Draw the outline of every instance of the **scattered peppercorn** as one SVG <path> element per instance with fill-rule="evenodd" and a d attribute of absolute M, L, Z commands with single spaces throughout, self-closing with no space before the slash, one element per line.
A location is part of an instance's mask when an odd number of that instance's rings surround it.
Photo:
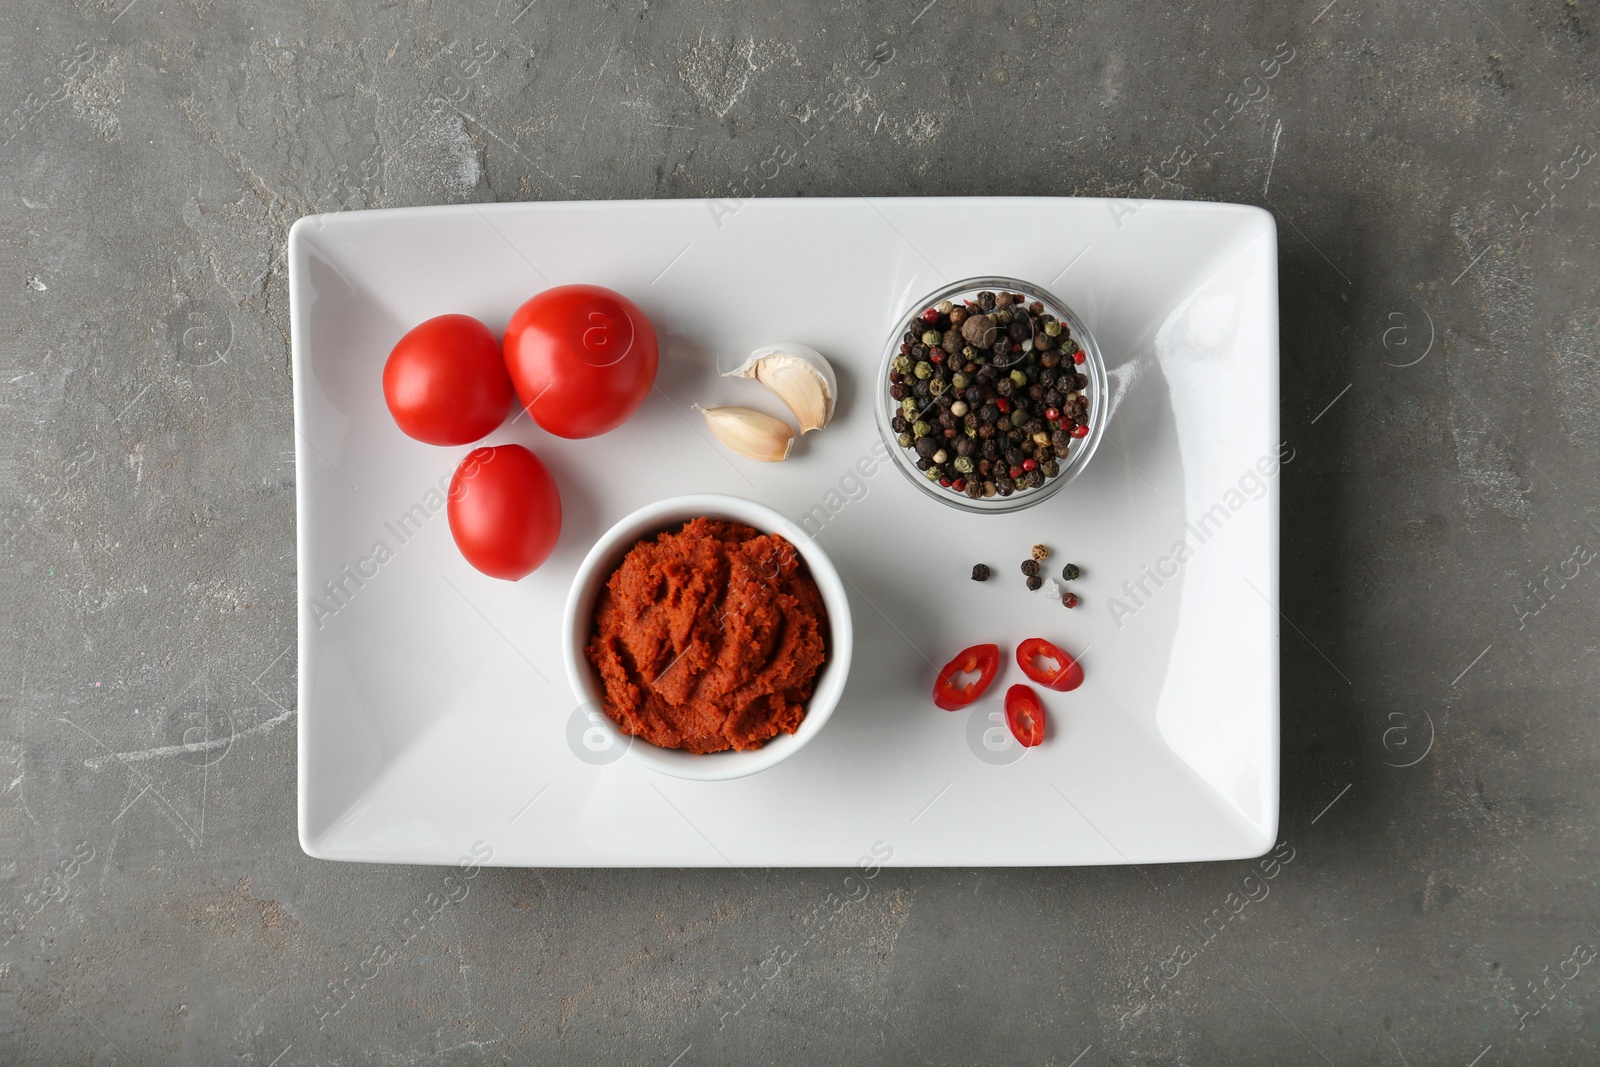
<path fill-rule="evenodd" d="M 1039 575 L 1034 574 L 1026 577 L 1027 588 L 1031 591 L 1036 591 L 1042 586 L 1043 580 Z"/>
<path fill-rule="evenodd" d="M 1064 606 L 1070 609 L 1075 607 L 1079 604 L 1079 599 L 1074 593 L 1067 591 L 1062 594 L 1062 602 Z"/>
<path fill-rule="evenodd" d="M 1031 554 L 1033 559 L 1042 561 L 1049 556 L 1049 549 L 1043 544 L 1036 544 L 1032 547 Z"/>
<path fill-rule="evenodd" d="M 1030 577 L 1039 576 L 1040 570 L 1038 561 L 1034 559 L 1023 560 L 1021 565 L 1021 569 L 1024 574 Z"/>
<path fill-rule="evenodd" d="M 990 568 L 985 564 L 980 563 L 973 566 L 971 576 L 972 581 L 982 582 L 987 581 L 990 575 Z"/>
<path fill-rule="evenodd" d="M 1075 581 L 1081 576 L 1081 570 L 1076 564 L 1068 563 L 1062 568 L 1062 578 L 1066 581 Z"/>

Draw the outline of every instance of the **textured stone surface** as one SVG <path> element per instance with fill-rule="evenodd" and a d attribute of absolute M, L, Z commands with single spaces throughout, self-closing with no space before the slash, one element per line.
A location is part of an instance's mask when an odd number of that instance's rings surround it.
<path fill-rule="evenodd" d="M 1600 974 L 1575 948 L 1596 945 L 1596 624 L 1600 411 L 1596 9 L 1593 2 L 1167 6 L 958 2 L 823 5 L 683 3 L 480 5 L 75 0 L 0 10 L 0 276 L 4 650 L 0 673 L 0 1061 L 7 1063 L 990 1063 L 1532 1064 L 1593 1062 Z M 1293 858 L 1266 881 L 1252 862 L 1138 869 L 887 871 L 782 967 L 770 956 L 843 881 L 844 871 L 489 871 L 386 961 L 372 951 L 442 884 L 440 870 L 342 866 L 306 859 L 294 839 L 293 458 L 284 241 L 298 215 L 345 208 L 518 199 L 724 196 L 744 189 L 763 195 L 1043 194 L 1184 197 L 1262 204 L 1277 213 L 1281 240 L 1284 433 L 1300 455 L 1283 477 L 1283 837 Z M 762 161 L 792 149 L 799 157 L 762 185 Z"/>

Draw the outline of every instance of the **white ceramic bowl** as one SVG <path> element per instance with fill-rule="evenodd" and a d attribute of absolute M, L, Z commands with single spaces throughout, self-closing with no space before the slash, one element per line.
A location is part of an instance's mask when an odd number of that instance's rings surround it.
<path fill-rule="evenodd" d="M 772 766 L 794 754 L 822 729 L 842 695 L 850 667 L 853 636 L 851 613 L 843 583 L 827 555 L 804 530 L 769 507 L 741 498 L 713 493 L 673 497 L 645 506 L 622 519 L 601 536 L 580 565 L 567 600 L 563 628 L 564 657 L 568 676 L 580 704 L 602 707 L 600 682 L 584 654 L 592 629 L 593 609 L 597 594 L 638 540 L 702 516 L 741 522 L 767 533 L 778 533 L 795 545 L 816 583 L 828 613 L 829 641 L 827 658 L 815 682 L 804 720 L 794 735 L 781 733 L 756 750 L 698 754 L 662 748 L 621 733 L 609 717 L 602 714 L 591 716 L 595 728 L 608 732 L 612 743 L 626 745 L 626 757 L 664 774 L 688 780 L 712 781 L 739 778 Z"/>

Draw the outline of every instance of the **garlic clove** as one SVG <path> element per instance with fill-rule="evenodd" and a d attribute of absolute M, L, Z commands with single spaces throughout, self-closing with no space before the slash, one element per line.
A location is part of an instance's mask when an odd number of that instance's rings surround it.
<path fill-rule="evenodd" d="M 756 348 L 742 365 L 723 376 L 755 378 L 779 396 L 796 416 L 802 434 L 826 426 L 834 414 L 837 383 L 833 369 L 826 359 L 814 349 L 798 343 L 786 342 Z"/>
<path fill-rule="evenodd" d="M 701 411 L 712 434 L 727 447 L 739 454 L 762 462 L 778 462 L 787 457 L 794 441 L 794 433 L 785 423 L 762 412 L 747 408 L 729 406 L 725 407 L 701 408 L 695 405 Z"/>

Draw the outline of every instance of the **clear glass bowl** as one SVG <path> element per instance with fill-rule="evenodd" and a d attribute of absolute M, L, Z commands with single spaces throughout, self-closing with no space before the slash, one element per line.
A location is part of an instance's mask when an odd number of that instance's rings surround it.
<path fill-rule="evenodd" d="M 919 490 L 944 504 L 970 513 L 1015 512 L 1047 500 L 1080 474 L 1092 458 L 1103 435 L 1108 414 L 1107 377 L 1104 361 L 1097 343 L 1080 318 L 1058 298 L 1042 288 L 1019 279 L 995 276 L 964 279 L 941 288 L 915 302 L 899 317 L 889 333 L 874 383 L 876 419 L 879 431 L 896 466 Z M 920 312 L 945 300 L 959 304 L 983 291 L 1017 293 L 1044 305 L 1044 310 L 1066 324 L 1085 354 L 1085 362 L 1076 368 L 1089 379 L 1084 391 L 1089 401 L 1089 434 L 1074 441 L 1056 476 L 1037 488 L 1014 492 L 1011 496 L 970 498 L 929 480 L 915 465 L 917 457 L 913 450 L 901 447 L 890 423 L 899 405 L 889 396 L 891 363 L 900 350 L 903 334 L 921 322 Z"/>

